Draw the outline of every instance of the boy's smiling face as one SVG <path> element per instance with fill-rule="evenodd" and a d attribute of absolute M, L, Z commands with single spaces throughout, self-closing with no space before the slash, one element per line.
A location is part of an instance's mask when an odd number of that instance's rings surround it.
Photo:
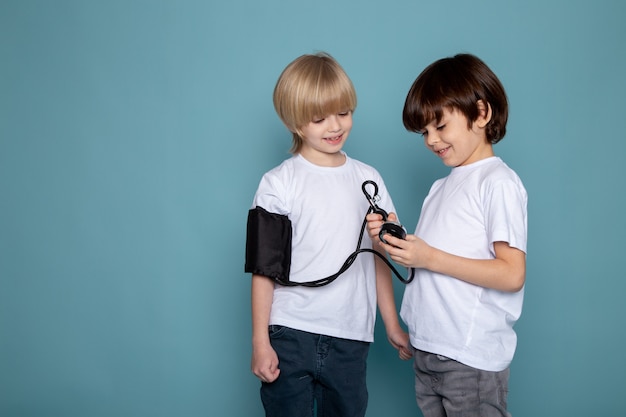
<path fill-rule="evenodd" d="M 352 111 L 346 111 L 335 114 L 331 114 L 312 121 L 308 124 L 301 128 L 302 146 L 300 154 L 312 163 L 322 166 L 337 166 L 342 165 L 345 161 L 344 155 L 340 152 L 352 128 Z"/>
<path fill-rule="evenodd" d="M 441 121 L 432 120 L 421 132 L 426 146 L 438 156 L 446 166 L 455 167 L 467 165 L 494 155 L 492 145 L 486 138 L 485 128 L 490 118 L 490 108 L 485 111 L 481 111 L 479 118 L 468 126 L 468 121 L 464 114 L 455 109 L 444 109 Z"/>

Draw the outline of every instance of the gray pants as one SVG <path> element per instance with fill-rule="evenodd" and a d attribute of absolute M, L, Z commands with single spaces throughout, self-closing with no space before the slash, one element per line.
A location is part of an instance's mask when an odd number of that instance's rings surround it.
<path fill-rule="evenodd" d="M 480 370 L 436 354 L 414 350 L 415 387 L 417 403 L 425 417 L 511 417 L 507 410 L 507 403 L 509 368 L 499 372 L 492 372 Z"/>

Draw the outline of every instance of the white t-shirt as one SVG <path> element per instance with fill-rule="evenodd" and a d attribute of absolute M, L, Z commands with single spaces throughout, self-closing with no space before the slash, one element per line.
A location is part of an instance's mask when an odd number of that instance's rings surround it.
<path fill-rule="evenodd" d="M 508 367 L 514 355 L 517 339 L 513 326 L 521 314 L 524 290 L 514 293 L 508 293 L 476 286 L 454 278 L 422 269 L 417 269 L 415 279 L 406 288 L 400 313 L 409 329 L 411 343 L 417 349 L 442 355 L 478 369 L 498 372 Z M 495 259 L 493 242 L 505 241 L 511 246 L 526 252 L 527 234 L 527 193 L 519 177 L 499 157 L 491 157 L 466 166 L 453 168 L 448 176 L 435 182 L 425 200 L 415 234 L 433 247 L 463 257 L 477 259 Z"/>
<path fill-rule="evenodd" d="M 322 167 L 312 164 L 300 155 L 296 155 L 265 174 L 261 180 L 252 207 L 259 206 L 270 212 L 288 216 L 292 223 L 292 257 L 290 275 L 290 281 L 303 282 L 325 278 L 336 273 L 344 263 L 349 255 L 356 250 L 365 216 L 370 206 L 362 190 L 363 181 L 370 180 L 376 182 L 381 199 L 378 205 L 389 213 L 395 210 L 382 178 L 375 169 L 346 155 L 346 163 L 338 167 Z M 281 325 L 313 333 L 366 342 L 372 342 L 376 312 L 376 288 L 374 255 L 370 253 L 360 253 L 351 267 L 331 284 L 316 288 L 275 286 L 269 324 Z M 372 248 L 371 241 L 366 230 L 360 248 Z M 374 189 L 370 187 L 368 191 L 372 194 Z"/>

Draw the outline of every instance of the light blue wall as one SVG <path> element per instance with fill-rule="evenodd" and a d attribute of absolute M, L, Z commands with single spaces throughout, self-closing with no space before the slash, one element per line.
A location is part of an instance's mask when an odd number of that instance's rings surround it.
<path fill-rule="evenodd" d="M 375 165 L 386 179 L 404 223 L 412 230 L 430 183 L 448 171 L 424 149 L 419 137 L 403 130 L 400 115 L 406 92 L 416 75 L 433 60 L 459 52 L 477 53 L 495 70 L 507 88 L 511 103 L 509 133 L 495 149 L 521 176 L 529 192 L 529 251 L 525 310 L 517 328 L 520 340 L 511 376 L 510 410 L 517 416 L 616 416 L 626 409 L 625 253 L 626 71 L 626 3 L 617 0 L 443 1 L 261 1 L 1 0 L 0 5 L 0 415 L 10 417 L 260 416 L 257 382 L 250 372 L 249 278 L 243 271 L 246 213 L 261 175 L 288 156 L 289 136 L 272 110 L 271 91 L 282 68 L 298 55 L 324 49 L 334 55 L 351 75 L 360 99 L 347 151 L 354 157 Z M 368 416 L 416 416 L 410 364 L 398 360 L 379 325 L 369 361 L 370 401 Z M 398 299 L 403 288 L 396 280 Z"/>

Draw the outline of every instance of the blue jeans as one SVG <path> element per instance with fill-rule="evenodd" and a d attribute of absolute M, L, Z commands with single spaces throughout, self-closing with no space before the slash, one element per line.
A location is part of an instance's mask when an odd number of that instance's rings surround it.
<path fill-rule="evenodd" d="M 272 346 L 278 355 L 280 375 L 274 383 L 262 383 L 260 393 L 267 417 L 312 417 L 316 402 L 318 417 L 364 417 L 367 405 L 368 395 L 366 384 L 366 362 L 369 350 L 369 343 L 309 333 L 281 326 L 270 326 L 270 338 Z"/>
<path fill-rule="evenodd" d="M 499 372 L 491 372 L 477 369 L 442 356 L 414 349 L 415 390 L 417 402 L 425 417 L 511 417 L 507 410 L 507 402 L 509 372 L 508 368 Z"/>

